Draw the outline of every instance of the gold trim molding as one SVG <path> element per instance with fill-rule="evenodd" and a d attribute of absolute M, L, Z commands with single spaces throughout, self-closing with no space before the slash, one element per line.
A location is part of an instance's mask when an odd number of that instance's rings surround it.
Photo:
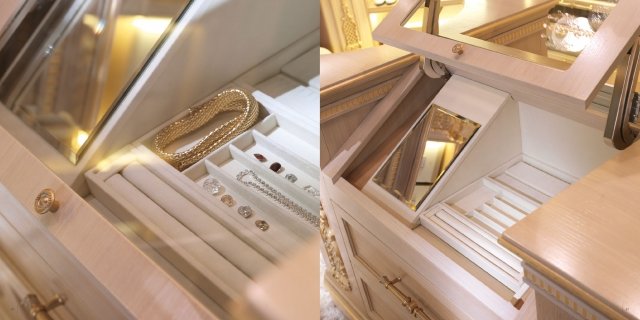
<path fill-rule="evenodd" d="M 393 87 L 398 82 L 398 77 L 373 87 L 354 97 L 350 97 L 332 104 L 325 106 L 321 109 L 321 123 L 337 117 L 346 113 L 348 113 L 360 107 L 379 100 L 383 98 Z"/>
<path fill-rule="evenodd" d="M 531 22 L 512 30 L 501 34 L 489 40 L 494 43 L 502 45 L 507 45 L 515 41 L 523 38 L 530 35 L 535 34 L 539 32 L 544 29 L 545 22 L 547 22 L 547 18 L 543 18 L 536 21 Z"/>
<path fill-rule="evenodd" d="M 541 291 L 551 297 L 557 302 L 562 304 L 565 307 L 581 317 L 582 319 L 593 320 L 602 320 L 607 319 L 606 317 L 555 284 L 547 279 L 527 265 L 524 265 L 524 280 L 528 283 L 537 291 Z"/>
<path fill-rule="evenodd" d="M 320 232 L 330 264 L 328 270 L 334 280 L 335 279 L 344 291 L 351 291 L 352 289 L 343 260 L 341 256 L 335 236 L 329 225 L 327 217 L 323 210 L 320 210 Z"/>
<path fill-rule="evenodd" d="M 547 281 L 554 284 L 572 296 L 582 301 L 599 314 L 603 314 L 608 319 L 618 319 L 622 320 L 628 318 L 618 311 L 614 309 L 603 301 L 594 297 L 591 293 L 587 292 L 581 287 L 556 272 L 542 262 L 535 259 L 519 247 L 513 244 L 502 236 L 498 238 L 498 243 L 502 245 L 510 251 L 520 257 L 524 262 L 524 267 L 534 272 Z"/>

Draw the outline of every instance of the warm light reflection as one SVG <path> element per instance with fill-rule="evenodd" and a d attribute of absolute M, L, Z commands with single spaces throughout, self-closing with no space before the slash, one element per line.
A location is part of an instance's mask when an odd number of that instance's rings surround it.
<path fill-rule="evenodd" d="M 140 16 L 136 16 L 131 24 L 142 32 L 160 34 L 164 32 L 168 26 L 171 20 L 170 18 L 150 17 Z"/>
<path fill-rule="evenodd" d="M 83 24 L 92 29 L 93 31 L 96 35 L 101 34 L 104 29 L 105 25 L 104 20 L 103 20 L 98 17 L 94 15 L 88 14 L 87 14 L 83 16 Z"/>
<path fill-rule="evenodd" d="M 426 158 L 430 155 L 436 155 L 441 153 L 445 148 L 447 144 L 447 142 L 434 141 L 427 141 L 425 147 L 424 154 Z"/>
<path fill-rule="evenodd" d="M 80 129 L 79 128 L 76 132 L 72 141 L 72 149 L 76 151 L 80 149 L 85 143 L 90 135 L 85 131 Z"/>
<path fill-rule="evenodd" d="M 373 30 L 382 22 L 382 20 L 386 17 L 387 13 L 382 13 L 378 12 L 380 13 L 370 13 L 369 16 L 371 27 L 372 31 Z"/>

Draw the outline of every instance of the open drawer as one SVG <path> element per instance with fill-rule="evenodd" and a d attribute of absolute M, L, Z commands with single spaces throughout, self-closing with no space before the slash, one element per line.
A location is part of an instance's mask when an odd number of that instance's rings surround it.
<path fill-rule="evenodd" d="M 86 174 L 92 194 L 121 223 L 136 227 L 131 230 L 164 259 L 187 277 L 199 290 L 225 308 L 230 308 L 258 277 L 282 262 L 317 233 L 319 200 L 317 192 L 319 188 L 317 150 L 318 133 L 300 125 L 286 114 L 270 112 L 274 100 L 259 92 L 255 92 L 260 108 L 257 124 L 184 170 L 179 171 L 157 155 L 153 143 L 155 136 L 165 126 L 183 117 L 185 113 L 180 114 L 105 160 Z M 178 146 L 187 146 L 198 138 L 198 134 L 216 128 L 224 119 L 212 121 L 195 133 L 177 141 Z M 284 204 L 271 197 L 277 195 L 292 202 Z M 281 164 L 277 172 L 270 168 L 276 162 Z M 206 185 L 212 183 L 216 185 L 214 190 Z M 246 180 L 259 184 L 243 184 Z"/>

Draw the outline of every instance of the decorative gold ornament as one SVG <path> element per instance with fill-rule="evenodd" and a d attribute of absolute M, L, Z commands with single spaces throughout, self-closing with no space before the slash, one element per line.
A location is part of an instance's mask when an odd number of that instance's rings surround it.
<path fill-rule="evenodd" d="M 344 36 L 346 44 L 346 51 L 360 49 L 362 45 L 361 44 L 357 23 L 351 11 L 348 2 L 345 0 L 341 0 L 342 18 L 342 29 Z"/>
<path fill-rule="evenodd" d="M 251 127 L 256 123 L 259 112 L 259 104 L 251 94 L 239 89 L 229 89 L 221 92 L 212 99 L 198 106 L 191 108 L 186 116 L 172 123 L 157 134 L 154 141 L 155 150 L 158 155 L 179 170 L 185 169 L 225 143 Z M 218 115 L 225 112 L 240 112 L 240 114 L 216 128 L 201 139 L 192 147 L 185 151 L 169 153 L 163 150 L 174 141 L 192 132 L 206 124 Z"/>
<path fill-rule="evenodd" d="M 327 217 L 323 210 L 320 210 L 320 233 L 326 250 L 330 265 L 329 271 L 331 275 L 345 291 L 351 291 L 352 289 L 343 260 L 340 253 L 336 239 L 329 225 Z"/>

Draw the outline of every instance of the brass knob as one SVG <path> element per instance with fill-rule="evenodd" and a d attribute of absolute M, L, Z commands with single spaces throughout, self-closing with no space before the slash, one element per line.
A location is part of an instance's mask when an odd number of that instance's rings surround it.
<path fill-rule="evenodd" d="M 452 53 L 454 53 L 460 55 L 464 53 L 464 48 L 463 44 L 460 43 L 456 43 L 452 48 Z"/>
<path fill-rule="evenodd" d="M 48 212 L 55 212 L 59 209 L 59 204 L 55 197 L 55 194 L 53 190 L 48 188 L 41 191 L 38 195 L 35 200 L 34 207 L 35 211 L 39 214 L 44 214 Z"/>

